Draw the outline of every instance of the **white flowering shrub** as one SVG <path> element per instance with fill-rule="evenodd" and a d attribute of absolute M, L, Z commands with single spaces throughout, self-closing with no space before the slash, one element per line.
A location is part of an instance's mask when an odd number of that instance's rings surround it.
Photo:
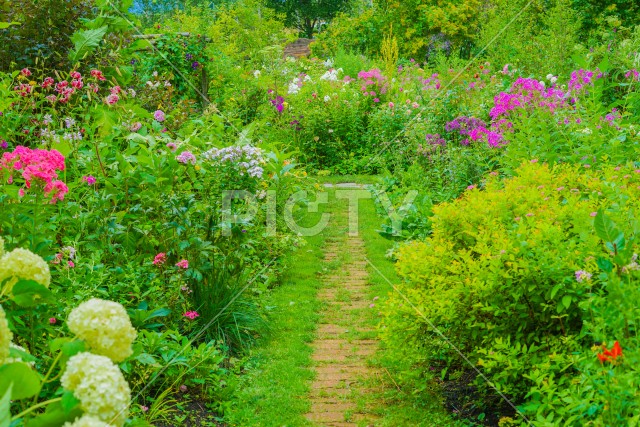
<path fill-rule="evenodd" d="M 107 357 L 86 352 L 75 355 L 69 359 L 66 369 L 61 379 L 62 386 L 67 390 L 72 391 L 75 397 L 80 401 L 80 405 L 85 413 L 117 427 L 122 426 L 127 418 L 129 404 L 131 397 L 130 389 L 119 368 Z"/>
<path fill-rule="evenodd" d="M 118 303 L 94 298 L 81 304 L 72 311 L 68 318 L 67 325 L 77 338 L 61 338 L 48 343 L 51 351 L 58 354 L 52 359 L 51 366 L 42 367 L 48 356 L 35 354 L 33 341 L 26 340 L 34 356 L 25 348 L 11 341 L 22 337 L 10 331 L 10 321 L 16 319 L 15 313 L 9 310 L 10 318 L 0 304 L 0 425 L 4 426 L 3 420 L 12 420 L 20 425 L 55 427 L 122 427 L 127 419 L 132 393 L 119 367 L 114 362 L 122 362 L 133 353 L 132 346 L 137 334 L 124 307 Z M 51 280 L 48 266 L 42 258 L 25 249 L 18 248 L 0 257 L 0 298 L 0 302 L 6 307 L 17 306 L 18 310 L 29 309 L 34 311 L 52 299 L 48 286 Z M 53 382 L 59 376 L 51 376 L 56 371 L 60 372 L 60 385 L 64 389 L 62 397 L 54 397 L 39 403 L 37 398 L 43 396 L 44 385 Z M 44 377 L 37 372 L 40 367 L 47 373 Z M 4 253 L 4 243 L 0 239 L 0 247 Z M 34 399 L 31 406 L 24 401 Z M 12 419 L 13 408 L 18 412 Z"/>
<path fill-rule="evenodd" d="M 12 251 L 5 254 L 0 258 L 0 284 L 5 283 L 1 287 L 0 295 L 7 294 L 11 292 L 14 285 L 21 279 L 32 280 L 48 288 L 52 277 L 49 268 L 46 262 L 39 256 L 26 249 L 17 248 Z"/>
<path fill-rule="evenodd" d="M 81 304 L 73 310 L 68 317 L 67 326 L 77 337 L 85 341 L 94 353 L 108 357 L 115 362 L 121 362 L 133 353 L 132 344 L 137 334 L 126 311 L 122 305 L 114 302 L 94 298 Z"/>

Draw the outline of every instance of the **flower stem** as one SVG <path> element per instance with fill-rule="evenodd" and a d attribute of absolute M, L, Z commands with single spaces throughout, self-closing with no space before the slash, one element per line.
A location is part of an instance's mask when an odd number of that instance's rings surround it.
<path fill-rule="evenodd" d="M 16 415 L 12 418 L 12 421 L 14 421 L 20 418 L 21 418 L 37 409 L 52 403 L 58 402 L 62 400 L 61 396 L 60 398 L 56 398 L 45 401 L 32 406 L 31 407 Z"/>

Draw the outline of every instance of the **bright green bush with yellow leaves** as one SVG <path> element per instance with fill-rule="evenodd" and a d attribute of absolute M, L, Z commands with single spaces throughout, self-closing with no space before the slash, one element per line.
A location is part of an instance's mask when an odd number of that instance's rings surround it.
<path fill-rule="evenodd" d="M 490 406 L 502 400 L 488 383 L 477 376 L 472 366 L 461 358 L 454 346 L 506 396 L 518 404 L 526 402 L 534 385 L 534 377 L 555 378 L 554 387 L 562 388 L 578 375 L 573 356 L 581 353 L 596 361 L 591 349 L 596 340 L 587 327 L 594 314 L 586 303 L 595 295 L 607 295 L 598 274 L 598 258 L 609 255 L 594 224 L 603 214 L 622 229 L 635 230 L 634 213 L 640 206 L 640 171 L 633 165 L 607 167 L 597 171 L 574 165 L 547 166 L 533 160 L 517 169 L 515 178 L 500 180 L 495 172 L 478 188 L 472 186 L 457 200 L 434 207 L 433 232 L 429 239 L 409 243 L 400 249 L 397 267 L 405 282 L 384 307 L 383 335 L 388 345 L 410 358 L 426 377 L 430 371 L 440 373 L 445 385 L 474 376 L 474 407 Z"/>

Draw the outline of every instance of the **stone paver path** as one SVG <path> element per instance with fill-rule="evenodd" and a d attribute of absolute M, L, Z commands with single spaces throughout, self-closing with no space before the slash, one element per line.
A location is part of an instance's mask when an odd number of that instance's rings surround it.
<path fill-rule="evenodd" d="M 328 239 L 325 258 L 328 263 L 334 262 L 343 254 L 348 253 L 348 259 L 338 269 L 324 278 L 325 286 L 320 291 L 318 297 L 325 305 L 317 337 L 313 343 L 316 377 L 311 388 L 311 411 L 306 415 L 307 419 L 320 426 L 373 426 L 376 417 L 362 407 L 362 399 L 358 398 L 369 391 L 363 381 L 376 375 L 375 370 L 367 365 L 367 359 L 375 353 L 378 344 L 375 338 L 375 331 L 369 327 L 358 325 L 365 325 L 370 303 L 367 299 L 368 274 L 366 267 L 364 242 L 357 236 L 350 236 L 345 239 Z"/>

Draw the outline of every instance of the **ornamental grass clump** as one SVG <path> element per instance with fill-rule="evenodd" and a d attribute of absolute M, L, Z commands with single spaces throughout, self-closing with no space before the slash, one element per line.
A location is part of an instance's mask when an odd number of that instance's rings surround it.
<path fill-rule="evenodd" d="M 94 353 L 108 357 L 116 363 L 123 361 L 133 353 L 132 344 L 137 334 L 124 307 L 118 303 L 94 298 L 81 304 L 70 313 L 67 322 L 69 329 L 79 338 L 85 341 Z"/>
<path fill-rule="evenodd" d="M 130 389 L 119 368 L 107 357 L 84 352 L 75 355 L 69 359 L 66 369 L 61 378 L 61 384 L 67 390 L 72 391 L 75 397 L 80 401 L 80 405 L 85 414 L 117 427 L 123 426 L 128 414 L 128 410 L 131 398 Z"/>

